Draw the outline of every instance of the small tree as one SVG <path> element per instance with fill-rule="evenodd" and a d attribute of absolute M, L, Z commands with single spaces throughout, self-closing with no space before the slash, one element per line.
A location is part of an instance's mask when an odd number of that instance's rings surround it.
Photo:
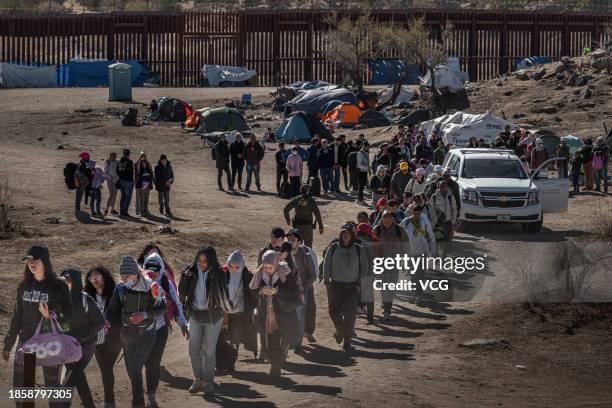
<path fill-rule="evenodd" d="M 328 42 L 327 59 L 335 63 L 342 73 L 344 84 L 351 84 L 362 90 L 365 70 L 364 65 L 368 59 L 375 58 L 380 49 L 382 28 L 372 17 L 368 10 L 355 19 L 349 17 L 340 17 L 336 14 L 327 21 L 331 28 L 328 35 Z"/>
<path fill-rule="evenodd" d="M 432 96 L 434 110 L 438 113 L 445 113 L 443 108 L 441 95 L 435 84 L 435 66 L 448 60 L 448 50 L 453 28 L 452 24 L 447 23 L 445 28 L 440 32 L 439 38 L 432 38 L 431 30 L 426 26 L 423 17 L 409 20 L 406 24 L 391 24 L 383 29 L 384 47 L 386 51 L 395 55 L 403 62 L 406 67 L 415 64 L 425 69 L 431 78 L 430 84 L 425 86 Z M 392 103 L 400 90 L 401 84 L 406 80 L 405 76 L 395 88 L 394 96 L 389 103 Z"/>

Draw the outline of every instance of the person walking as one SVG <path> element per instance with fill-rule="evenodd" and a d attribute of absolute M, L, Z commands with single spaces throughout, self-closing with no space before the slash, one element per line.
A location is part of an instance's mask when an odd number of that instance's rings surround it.
<path fill-rule="evenodd" d="M 232 185 L 231 180 L 229 164 L 230 164 L 230 148 L 227 141 L 223 135 L 220 139 L 214 146 L 212 152 L 213 158 L 216 163 L 217 173 L 217 177 L 218 189 L 221 191 L 225 191 L 223 187 L 222 182 L 223 172 L 227 173 L 226 174 L 227 182 L 228 189 L 232 190 Z"/>
<path fill-rule="evenodd" d="M 300 187 L 300 195 L 292 199 L 284 208 L 284 214 L 287 224 L 299 230 L 303 237 L 305 246 L 312 247 L 313 237 L 313 229 L 315 229 L 317 224 L 319 225 L 319 233 L 323 235 L 324 229 L 320 211 L 315 199 L 309 193 L 309 186 L 305 184 Z M 295 211 L 292 219 L 290 219 L 290 215 L 291 210 Z"/>
<path fill-rule="evenodd" d="M 120 193 L 121 193 L 120 200 L 120 217 L 129 217 L 129 209 L 134 188 L 134 164 L 132 160 L 130 160 L 130 149 L 123 149 L 123 155 L 118 164 L 118 170 Z"/>
<path fill-rule="evenodd" d="M 237 353 L 240 345 L 243 344 L 246 350 L 254 353 L 256 359 L 258 354 L 257 343 L 257 329 L 254 323 L 254 312 L 257 306 L 257 299 L 249 287 L 250 282 L 252 278 L 252 274 L 246 266 L 245 260 L 240 251 L 233 251 L 229 256 L 226 263 L 223 267 L 223 271 L 225 275 L 228 292 L 229 305 L 223 319 L 223 328 L 219 338 L 219 342 L 228 340 Z"/>
<path fill-rule="evenodd" d="M 286 163 L 286 169 L 289 177 L 290 185 L 291 197 L 299 196 L 300 192 L 301 179 L 303 171 L 303 162 L 301 157 L 299 153 L 299 148 L 294 146 L 292 149 L 291 153 L 288 157 Z"/>
<path fill-rule="evenodd" d="M 136 215 L 145 216 L 151 215 L 148 208 L 150 192 L 152 190 L 154 182 L 154 174 L 151 163 L 148 160 L 145 151 L 140 151 L 139 159 L 135 165 L 134 175 L 135 185 L 137 191 L 136 200 Z"/>
<path fill-rule="evenodd" d="M 268 244 L 259 251 L 258 257 L 257 266 L 261 265 L 263 255 L 266 251 L 270 250 L 279 251 L 281 244 L 284 242 L 286 234 L 282 227 L 272 227 L 270 234 L 270 240 Z"/>
<path fill-rule="evenodd" d="M 229 304 L 226 280 L 222 269 L 219 263 L 215 249 L 210 246 L 205 246 L 197 252 L 193 262 L 181 273 L 179 284 L 179 293 L 180 299 L 183 304 L 188 318 L 189 342 L 189 355 L 194 376 L 194 380 L 189 389 L 189 393 L 195 394 L 203 391 L 206 396 L 214 396 L 214 380 L 216 360 L 216 349 L 219 337 L 223 324 L 223 317 L 225 305 Z"/>
<path fill-rule="evenodd" d="M 561 140 L 557 148 L 555 153 L 555 157 L 561 158 L 565 160 L 557 160 L 557 167 L 558 177 L 568 178 L 568 171 L 570 163 L 570 149 L 568 145 L 566 140 L 562 139 Z"/>
<path fill-rule="evenodd" d="M 343 163 L 346 165 L 346 146 L 343 142 L 342 138 L 337 137 L 333 146 L 333 163 L 332 188 L 332 192 L 336 193 L 340 193 L 340 180 Z"/>
<path fill-rule="evenodd" d="M 143 377 L 142 372 L 155 344 L 156 338 L 156 318 L 166 311 L 165 296 L 161 287 L 143 274 L 135 259 L 130 256 L 123 256 L 118 269 L 121 281 L 117 286 L 105 313 L 106 319 L 111 322 L 121 321 L 120 336 L 124 351 L 124 357 L 127 373 L 131 383 L 132 395 L 132 408 L 145 408 Z"/>
<path fill-rule="evenodd" d="M 301 352 L 302 338 L 306 338 L 311 343 L 316 341 L 314 335 L 316 316 L 316 307 L 314 291 L 314 283 L 317 278 L 317 264 L 316 257 L 313 250 L 303 244 L 303 237 L 299 230 L 295 229 L 291 229 L 286 235 L 288 243 L 291 245 L 291 254 L 295 264 L 301 286 L 301 294 L 304 304 L 298 308 L 298 315 L 299 329 L 296 343 L 294 344 L 296 352 Z M 306 326 L 307 320 L 309 324 Z"/>
<path fill-rule="evenodd" d="M 530 159 L 530 166 L 534 171 L 549 159 L 550 155 L 544 144 L 543 140 L 540 138 L 535 138 L 535 145 L 531 152 Z"/>
<path fill-rule="evenodd" d="M 87 381 L 85 370 L 94 355 L 96 344 L 99 339 L 99 332 L 104 330 L 105 322 L 104 316 L 93 298 L 83 290 L 82 273 L 77 269 L 66 269 L 60 274 L 69 289 L 73 308 L 73 312 L 70 324 L 70 330 L 66 333 L 76 339 L 81 346 L 83 356 L 77 361 L 65 365 L 66 371 L 62 386 L 70 388 L 75 387 L 83 407 L 88 408 L 95 408 L 93 397 Z M 68 402 L 63 405 L 67 408 L 72 404 Z"/>
<path fill-rule="evenodd" d="M 274 382 L 280 378 L 282 368 L 288 348 L 295 343 L 298 333 L 298 325 L 297 310 L 302 304 L 299 291 L 298 279 L 285 262 L 279 261 L 279 254 L 275 251 L 269 250 L 263 254 L 262 263 L 255 272 L 249 285 L 259 299 L 258 314 L 260 332 L 266 334 L 267 351 L 271 362 L 270 377 Z"/>
<path fill-rule="evenodd" d="M 154 170 L 155 187 L 158 193 L 159 213 L 164 215 L 164 209 L 166 217 L 172 217 L 172 213 L 170 207 L 170 193 L 171 187 L 174 182 L 174 177 L 172 165 L 165 154 L 162 154 Z"/>
<path fill-rule="evenodd" d="M 317 161 L 321 179 L 322 188 L 325 193 L 329 193 L 333 190 L 332 179 L 332 170 L 334 163 L 334 151 L 328 147 L 328 141 L 324 139 L 321 143 L 321 147 L 317 153 Z"/>
<path fill-rule="evenodd" d="M 343 343 L 343 350 L 348 351 L 353 349 L 351 342 L 354 332 L 357 310 L 360 300 L 360 286 L 362 278 L 366 277 L 368 273 L 368 258 L 364 248 L 359 244 L 355 242 L 355 232 L 351 229 L 344 227 L 340 230 L 339 241 L 329 246 L 325 255 L 323 266 L 323 279 L 327 292 L 329 313 L 335 328 L 334 339 L 339 344 Z"/>
<path fill-rule="evenodd" d="M 594 183 L 593 170 L 593 144 L 592 139 L 587 139 L 583 145 L 580 150 L 582 161 L 582 166 L 584 174 L 585 184 L 584 190 L 588 191 L 592 191 Z"/>
<path fill-rule="evenodd" d="M 357 224 L 355 228 L 356 241 L 361 244 L 364 248 L 368 258 L 368 274 L 361 278 L 360 303 L 360 308 L 359 312 L 366 315 L 367 324 L 373 324 L 374 314 L 374 300 L 373 275 L 371 266 L 378 243 L 378 238 L 374 235 L 371 227 L 367 221 L 367 216 L 360 218 L 358 213 Z"/>
<path fill-rule="evenodd" d="M 319 178 L 318 153 L 321 147 L 321 140 L 319 136 L 315 135 L 312 140 L 311 145 L 307 150 L 308 154 L 307 164 L 308 170 L 308 179 L 315 178 Z"/>
<path fill-rule="evenodd" d="M 189 341 L 189 332 L 186 319 L 183 310 L 183 306 L 179 298 L 177 288 L 174 280 L 170 278 L 166 272 L 166 266 L 164 261 L 159 253 L 153 252 L 144 261 L 142 267 L 146 276 L 161 287 L 166 296 L 166 310 L 164 314 L 157 315 L 155 319 L 155 340 L 153 346 L 145 363 L 146 389 L 148 408 L 159 408 L 155 396 L 159 383 L 161 362 L 169 334 L 171 330 L 172 320 L 176 322 L 180 328 L 182 335 Z"/>
<path fill-rule="evenodd" d="M 365 141 L 361 144 L 361 148 L 357 154 L 357 161 L 356 165 L 357 169 L 358 195 L 358 204 L 365 204 L 363 191 L 367 186 L 367 178 L 370 171 L 369 162 L 369 144 Z"/>
<path fill-rule="evenodd" d="M 60 325 L 64 326 L 72 320 L 73 307 L 69 290 L 65 283 L 57 277 L 52 268 L 49 251 L 46 246 L 36 245 L 30 247 L 22 260 L 26 262 L 22 280 L 17 287 L 14 308 L 4 341 L 2 356 L 5 361 L 9 362 L 11 351 L 17 342 L 16 350 L 33 337 L 39 324 L 43 323 L 43 330 L 51 331 L 51 318 L 56 317 Z M 61 365 L 55 366 L 42 366 L 45 387 L 56 387 L 60 385 Z M 24 387 L 24 367 L 15 360 L 13 370 L 13 387 Z M 61 403 L 50 401 L 49 408 L 61 408 Z"/>
<path fill-rule="evenodd" d="M 276 171 L 276 188 L 278 196 L 282 196 L 281 187 L 283 184 L 286 188 L 288 185 L 288 177 L 287 160 L 285 159 L 285 155 L 286 151 L 284 142 L 279 142 L 279 150 L 275 153 Z"/>
<path fill-rule="evenodd" d="M 113 152 L 108 156 L 110 157 L 105 161 L 104 168 L 104 173 L 106 178 L 108 193 L 109 194 L 106 205 L 105 214 L 117 215 L 118 213 L 115 209 L 119 178 L 118 169 L 117 153 Z"/>
<path fill-rule="evenodd" d="M 378 238 L 379 244 L 377 247 L 377 257 L 394 258 L 399 254 L 405 254 L 408 249 L 408 237 L 405 230 L 398 225 L 395 221 L 394 215 L 389 211 L 384 211 L 382 215 L 380 224 L 373 228 L 373 234 Z M 389 321 L 391 317 L 394 295 L 394 291 L 390 290 L 382 290 L 383 315 L 383 319 Z M 382 281 L 385 283 L 397 283 L 399 274 L 399 270 L 395 269 L 385 269 L 382 275 Z"/>
<path fill-rule="evenodd" d="M 100 370 L 103 387 L 104 399 L 104 408 L 116 408 L 114 387 L 115 381 L 114 368 L 122 348 L 122 344 L 120 336 L 121 321 L 116 321 L 112 324 L 105 318 L 104 331 L 98 334 L 94 355 Z M 102 266 L 96 266 L 88 271 L 85 280 L 85 284 L 84 291 L 95 300 L 96 305 L 105 316 L 109 304 L 116 287 L 116 284 L 110 271 L 106 268 Z"/>
<path fill-rule="evenodd" d="M 87 205 L 88 197 L 90 194 L 90 186 L 92 175 L 92 169 L 90 165 L 90 155 L 88 151 L 84 151 L 79 154 L 79 162 L 78 167 L 75 173 L 75 184 L 76 188 L 75 201 L 75 212 L 80 212 L 80 206 L 84 196 L 85 198 L 85 205 Z"/>
<path fill-rule="evenodd" d="M 91 176 L 90 187 L 90 193 L 91 197 L 90 204 L 90 209 L 92 217 L 102 217 L 103 215 L 101 212 L 101 204 L 102 198 L 101 191 L 105 181 L 106 181 L 105 174 L 103 169 L 95 166 L 95 161 L 90 160 L 90 164 L 93 168 Z"/>
<path fill-rule="evenodd" d="M 372 194 L 372 208 L 374 209 L 379 199 L 383 197 L 386 199 L 389 193 L 390 187 L 390 177 L 387 173 L 386 167 L 383 165 L 378 165 L 375 175 L 371 177 L 370 183 L 370 187 Z"/>
<path fill-rule="evenodd" d="M 390 181 L 390 197 L 395 198 L 398 202 L 402 201 L 403 192 L 405 191 L 406 186 L 412 177 L 409 171 L 409 167 L 407 162 L 403 161 L 399 163 L 399 170 L 394 173 L 393 174 Z"/>
<path fill-rule="evenodd" d="M 456 201 L 454 196 L 450 190 L 447 184 L 444 180 L 438 182 L 438 187 L 435 194 L 431 197 L 431 201 L 442 214 L 444 214 L 444 229 L 446 240 L 450 243 L 454 235 L 454 226 L 457 220 L 458 214 Z"/>
<path fill-rule="evenodd" d="M 242 177 L 245 164 L 245 160 L 244 155 L 245 144 L 240 133 L 236 133 L 235 139 L 230 145 L 231 173 L 231 185 L 230 189 L 234 189 L 237 180 L 238 189 L 242 190 Z"/>
<path fill-rule="evenodd" d="M 433 152 L 433 164 L 436 165 L 442 165 L 448 151 L 442 140 L 438 140 L 437 145 L 437 146 Z"/>
<path fill-rule="evenodd" d="M 255 135 L 251 135 L 249 142 L 245 146 L 244 156 L 246 160 L 247 178 L 245 191 L 249 192 L 253 175 L 255 176 L 255 183 L 258 191 L 261 191 L 260 174 L 260 164 L 264 157 L 264 149 L 256 139 Z"/>
<path fill-rule="evenodd" d="M 414 197 L 414 195 L 424 192 L 427 185 L 425 174 L 425 170 L 422 168 L 417 168 L 412 179 L 407 183 L 404 191 L 412 193 Z"/>

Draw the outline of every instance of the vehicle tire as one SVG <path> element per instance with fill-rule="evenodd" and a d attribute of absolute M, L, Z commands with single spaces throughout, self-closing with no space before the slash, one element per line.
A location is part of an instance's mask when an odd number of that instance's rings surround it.
<path fill-rule="evenodd" d="M 528 232 L 528 228 L 530 224 L 528 223 L 520 223 L 521 228 L 524 233 L 527 233 Z"/>
<path fill-rule="evenodd" d="M 543 223 L 543 214 L 541 214 L 541 218 L 540 221 L 533 223 L 529 223 L 527 227 L 527 232 L 530 233 L 539 233 L 541 230 Z"/>
<path fill-rule="evenodd" d="M 457 220 L 454 227 L 454 230 L 457 232 L 463 233 L 467 231 L 468 225 L 469 224 L 465 221 L 461 220 Z"/>

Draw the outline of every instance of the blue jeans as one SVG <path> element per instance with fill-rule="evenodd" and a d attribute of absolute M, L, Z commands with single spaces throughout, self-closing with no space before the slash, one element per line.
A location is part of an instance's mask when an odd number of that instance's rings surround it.
<path fill-rule="evenodd" d="M 302 343 L 303 338 L 305 329 L 305 320 L 308 301 L 307 291 L 304 295 L 304 301 L 303 305 L 299 306 L 296 311 L 297 312 L 298 326 L 298 337 L 297 341 L 295 345 L 299 347 Z"/>
<path fill-rule="evenodd" d="M 146 332 L 146 334 L 135 343 L 124 343 L 124 358 L 128 376 L 130 378 L 132 390 L 132 404 L 144 404 L 143 369 L 156 340 L 156 330 L 153 329 Z"/>
<path fill-rule="evenodd" d="M 214 378 L 216 361 L 216 347 L 223 323 L 223 319 L 219 319 L 216 323 L 212 324 L 202 323 L 198 322 L 194 319 L 189 319 L 189 331 L 190 335 L 189 342 L 189 353 L 193 372 L 196 379 L 204 380 L 204 382 L 212 382 Z"/>
<path fill-rule="evenodd" d="M 260 166 L 258 165 L 247 164 L 246 166 L 247 174 L 246 187 L 247 191 L 250 187 L 251 183 L 253 174 L 255 175 L 255 183 L 258 189 L 261 189 L 260 178 Z"/>
<path fill-rule="evenodd" d="M 332 190 L 337 193 L 340 192 L 340 183 L 341 167 L 334 167 L 333 170 L 333 181 Z"/>
<path fill-rule="evenodd" d="M 325 192 L 331 191 L 332 188 L 331 183 L 332 173 L 332 169 L 330 168 L 320 168 L 320 169 L 322 188 Z"/>
<path fill-rule="evenodd" d="M 85 191 L 86 190 L 78 188 L 74 191 L 76 192 L 75 201 L 75 209 L 76 211 L 80 211 L 80 209 L 81 201 L 84 195 Z"/>
<path fill-rule="evenodd" d="M 101 188 L 97 187 L 99 188 L 91 188 L 91 196 L 90 207 L 92 214 L 94 211 L 94 205 L 95 207 L 96 213 L 100 213 L 101 212 L 100 208 L 101 204 Z"/>
<path fill-rule="evenodd" d="M 158 191 L 158 198 L 160 211 L 161 213 L 165 209 L 167 215 L 171 214 L 170 205 L 170 191 Z"/>
<path fill-rule="evenodd" d="M 121 180 L 120 183 L 120 190 L 121 194 L 120 203 L 120 215 L 127 215 L 131 203 L 132 195 L 134 187 L 134 182 Z"/>
<path fill-rule="evenodd" d="M 608 193 L 608 182 L 607 167 L 607 163 L 605 163 L 602 169 L 598 169 L 594 171 L 595 185 L 596 183 L 596 190 L 600 191 L 602 182 L 603 182 L 603 188 L 605 193 Z"/>

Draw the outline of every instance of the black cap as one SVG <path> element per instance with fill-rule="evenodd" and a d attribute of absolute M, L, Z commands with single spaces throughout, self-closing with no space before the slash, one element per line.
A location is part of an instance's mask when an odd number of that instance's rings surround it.
<path fill-rule="evenodd" d="M 31 259 L 36 260 L 49 260 L 49 252 L 47 247 L 42 245 L 34 245 L 29 248 L 26 254 L 22 259 L 23 261 Z"/>
<path fill-rule="evenodd" d="M 288 236 L 292 236 L 296 237 L 299 241 L 302 241 L 303 239 L 302 233 L 297 229 L 294 228 L 294 229 L 289 230 L 286 235 L 288 238 Z"/>
<path fill-rule="evenodd" d="M 291 252 L 293 249 L 292 244 L 288 242 L 283 242 L 280 247 L 280 252 L 286 252 L 291 253 Z"/>
<path fill-rule="evenodd" d="M 274 227 L 271 231 L 271 235 L 276 238 L 281 238 L 285 237 L 285 233 L 283 229 L 279 227 Z"/>

